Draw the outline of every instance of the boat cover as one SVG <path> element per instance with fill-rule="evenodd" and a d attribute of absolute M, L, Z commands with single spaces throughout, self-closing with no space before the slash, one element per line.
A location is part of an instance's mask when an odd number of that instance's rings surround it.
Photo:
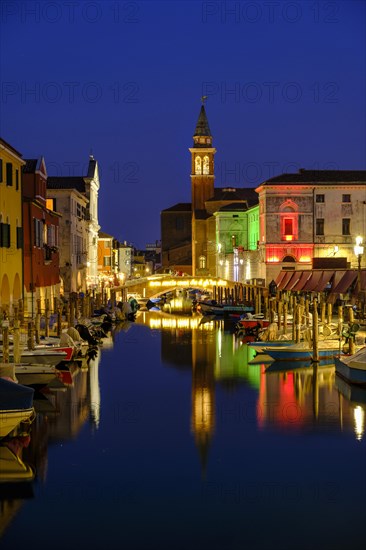
<path fill-rule="evenodd" d="M 33 407 L 33 401 L 34 389 L 23 385 L 0 378 L 0 409 L 3 411 L 29 409 Z"/>

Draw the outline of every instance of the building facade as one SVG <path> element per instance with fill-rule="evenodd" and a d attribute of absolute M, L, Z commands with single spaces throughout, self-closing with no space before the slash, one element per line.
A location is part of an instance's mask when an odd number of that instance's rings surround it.
<path fill-rule="evenodd" d="M 100 185 L 99 179 L 98 164 L 94 157 L 90 155 L 88 167 L 87 176 L 57 177 L 47 177 L 47 197 L 56 200 L 57 208 L 63 215 L 61 222 L 60 233 L 61 247 L 60 272 L 65 294 L 69 292 L 77 292 L 95 289 L 98 285 L 98 233 L 100 228 L 98 220 L 98 196 Z M 63 213 L 59 208 L 59 201 L 62 205 Z M 61 239 L 69 239 L 69 242 Z"/>
<path fill-rule="evenodd" d="M 47 299 L 52 308 L 54 298 L 58 298 L 60 294 L 59 233 L 59 224 L 60 214 L 53 210 L 53 202 L 47 204 L 46 195 L 47 173 L 44 157 L 37 159 L 27 159 L 22 171 L 23 184 L 22 188 L 23 208 L 24 242 L 24 310 L 33 317 L 37 306 L 37 300 L 41 300 L 41 309 L 45 308 Z"/>
<path fill-rule="evenodd" d="M 25 163 L 20 153 L 0 137 L 0 312 L 10 313 L 14 304 L 18 305 L 19 300 L 23 298 L 23 233 L 22 210 L 22 185 L 21 170 Z"/>
<path fill-rule="evenodd" d="M 358 258 L 354 251 L 357 235 L 365 239 L 366 233 L 366 171 L 341 170 L 335 171 L 315 171 L 302 169 L 296 174 L 282 174 L 264 182 L 258 187 L 260 227 L 259 248 L 261 257 L 262 275 L 268 282 L 277 277 L 281 270 L 289 270 L 312 269 L 317 259 L 336 258 L 344 260 L 343 266 L 357 268 Z"/>

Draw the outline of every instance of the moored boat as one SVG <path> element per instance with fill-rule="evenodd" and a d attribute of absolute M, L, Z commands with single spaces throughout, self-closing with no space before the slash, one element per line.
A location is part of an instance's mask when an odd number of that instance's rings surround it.
<path fill-rule="evenodd" d="M 60 362 L 64 360 L 67 356 L 66 352 L 62 351 L 57 351 L 51 350 L 47 349 L 30 350 L 22 350 L 20 358 L 20 362 L 23 363 L 33 364 L 34 363 L 41 364 L 56 365 Z M 11 349 L 9 352 L 9 361 L 14 363 L 14 357 Z M 0 363 L 3 357 L 2 353 L 0 353 Z"/>
<path fill-rule="evenodd" d="M 350 356 L 338 356 L 334 358 L 336 369 L 336 373 L 340 376 L 345 379 L 352 384 L 356 384 L 366 386 L 366 347 L 363 347 L 354 354 Z"/>
<path fill-rule="evenodd" d="M 0 378 L 0 438 L 4 437 L 14 430 L 21 422 L 31 421 L 34 416 L 33 399 L 34 392 L 33 388 L 30 388 L 17 383 Z"/>
<path fill-rule="evenodd" d="M 235 314 L 240 315 L 247 312 L 253 312 L 253 307 L 248 305 L 240 304 L 236 304 L 236 305 L 220 303 L 216 302 L 216 300 L 205 300 L 197 303 L 197 310 L 203 315 L 213 315 L 222 316 Z"/>
<path fill-rule="evenodd" d="M 269 346 L 263 348 L 263 352 L 269 355 L 275 360 L 290 361 L 307 360 L 305 359 L 313 360 L 313 348 L 308 346 L 306 342 L 298 344 L 294 344 L 287 346 Z M 340 348 L 331 343 L 321 342 L 319 345 L 318 351 L 319 359 L 323 359 L 329 357 L 335 358 L 334 357 L 340 354 Z"/>

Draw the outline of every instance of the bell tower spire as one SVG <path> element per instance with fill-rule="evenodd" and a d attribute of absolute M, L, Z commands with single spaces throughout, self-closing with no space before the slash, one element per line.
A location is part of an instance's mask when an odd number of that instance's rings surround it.
<path fill-rule="evenodd" d="M 197 242 L 205 239 L 202 233 L 203 228 L 200 229 L 200 222 L 202 215 L 206 208 L 205 202 L 214 196 L 214 157 L 216 150 L 212 145 L 212 136 L 207 117 L 205 107 L 206 95 L 201 98 L 202 103 L 198 119 L 193 137 L 193 146 L 189 150 L 191 154 L 191 191 L 192 213 L 192 274 L 195 275 L 199 255 L 197 247 Z"/>
<path fill-rule="evenodd" d="M 217 150 L 212 147 L 212 136 L 209 125 L 204 104 L 207 97 L 201 97 L 202 103 L 198 119 L 193 137 L 193 147 L 189 149 L 191 156 L 191 162 L 192 207 L 192 211 L 205 209 L 205 201 L 214 196 L 214 156 Z"/>

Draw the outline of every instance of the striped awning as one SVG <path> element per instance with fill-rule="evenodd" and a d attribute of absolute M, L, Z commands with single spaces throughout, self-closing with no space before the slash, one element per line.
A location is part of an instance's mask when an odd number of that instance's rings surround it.
<path fill-rule="evenodd" d="M 341 279 L 338 283 L 332 290 L 331 292 L 335 294 L 343 293 L 347 292 L 351 285 L 356 281 L 357 277 L 358 276 L 357 271 L 351 270 L 350 271 L 346 271 L 342 278 Z"/>
<path fill-rule="evenodd" d="M 307 270 L 309 271 L 306 271 L 300 272 L 300 276 L 298 280 L 291 289 L 293 291 L 298 291 L 303 290 L 306 283 L 312 276 L 312 271 Z"/>
<path fill-rule="evenodd" d="M 335 271 L 333 270 L 327 270 L 323 271 L 322 275 L 317 285 L 314 286 L 313 291 L 316 292 L 320 292 L 324 291 L 326 287 L 331 280 L 335 273 Z"/>
<path fill-rule="evenodd" d="M 285 289 L 287 284 L 290 280 L 294 274 L 294 271 L 284 271 L 285 275 L 277 286 L 278 290 L 283 290 Z"/>

